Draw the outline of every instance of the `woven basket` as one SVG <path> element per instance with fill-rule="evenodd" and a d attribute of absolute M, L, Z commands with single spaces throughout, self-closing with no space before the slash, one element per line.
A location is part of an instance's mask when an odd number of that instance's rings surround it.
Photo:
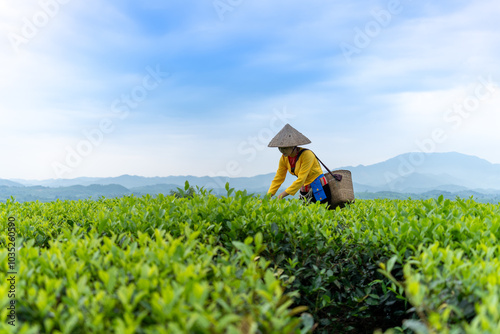
<path fill-rule="evenodd" d="M 337 170 L 331 172 L 334 174 L 338 174 L 342 175 L 342 180 L 340 181 L 335 180 L 331 174 L 327 172 L 324 173 L 329 185 L 331 193 L 331 200 L 330 205 L 333 209 L 340 206 L 342 208 L 348 203 L 354 203 L 355 201 L 352 179 L 351 172 L 347 170 Z"/>

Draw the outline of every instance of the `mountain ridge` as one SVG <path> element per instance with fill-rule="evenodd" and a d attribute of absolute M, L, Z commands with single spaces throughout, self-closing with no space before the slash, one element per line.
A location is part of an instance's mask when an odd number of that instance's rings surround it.
<path fill-rule="evenodd" d="M 414 194 L 419 195 L 439 192 L 455 194 L 472 194 L 495 195 L 500 194 L 500 164 L 494 164 L 475 156 L 463 154 L 456 152 L 432 153 L 408 152 L 372 165 L 363 165 L 332 168 L 330 170 L 346 169 L 352 172 L 354 193 L 385 193 Z M 61 193 L 69 194 L 64 188 L 79 186 L 90 187 L 96 185 L 106 186 L 119 185 L 123 194 L 137 193 L 142 194 L 149 193 L 153 194 L 168 193 L 178 187 L 183 188 L 186 181 L 192 186 L 201 187 L 212 190 L 216 193 L 225 193 L 224 187 L 227 181 L 236 190 L 246 190 L 250 193 L 266 193 L 276 173 L 269 173 L 248 177 L 238 177 L 234 178 L 184 175 L 185 176 L 148 177 L 126 174 L 115 177 L 82 177 L 71 179 L 28 180 L 16 179 L 0 179 L 0 197 L 5 198 L 9 192 L 14 193 L 28 193 L 31 187 L 46 187 L 46 192 L 52 194 L 58 193 L 51 189 L 60 189 Z M 94 187 L 84 190 L 81 194 L 88 194 L 92 190 L 106 194 L 111 192 L 111 188 L 101 188 Z M 288 175 L 279 192 L 286 189 L 296 178 Z M 24 190 L 12 191 L 16 188 L 24 188 Z"/>

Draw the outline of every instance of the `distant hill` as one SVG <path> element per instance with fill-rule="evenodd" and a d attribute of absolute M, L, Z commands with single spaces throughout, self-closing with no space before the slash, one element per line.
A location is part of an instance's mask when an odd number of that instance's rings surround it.
<path fill-rule="evenodd" d="M 500 164 L 493 164 L 477 157 L 453 152 L 447 153 L 406 153 L 376 164 L 333 168 L 332 170 L 346 169 L 351 171 L 355 193 L 358 198 L 421 198 L 436 197 L 442 194 L 452 198 L 473 196 L 484 201 L 495 201 L 500 195 Z M 171 176 L 163 177 L 147 177 L 131 175 L 124 175 L 116 177 L 96 178 L 83 177 L 72 179 L 28 180 L 0 180 L 0 201 L 15 196 L 19 200 L 32 200 L 75 199 L 122 196 L 130 194 L 139 195 L 150 194 L 155 195 L 160 193 L 167 194 L 178 187 L 183 188 L 186 181 L 192 185 L 212 190 L 214 194 L 226 194 L 224 187 L 227 181 L 235 190 L 245 190 L 249 193 L 265 194 L 276 174 L 270 173 L 256 176 L 232 178 L 224 177 Z M 286 189 L 296 178 L 288 174 L 286 179 L 279 191 Z"/>
<path fill-rule="evenodd" d="M 21 187 L 24 186 L 20 183 L 9 180 L 4 179 L 0 179 L 0 186 L 15 187 Z"/>
<path fill-rule="evenodd" d="M 353 176 L 353 180 L 356 184 L 355 187 L 362 191 L 366 189 L 374 191 L 413 192 L 422 193 L 427 191 L 444 189 L 442 187 L 458 187 L 462 189 L 475 189 L 482 193 L 491 190 L 500 190 L 500 164 L 493 164 L 477 157 L 453 152 L 447 153 L 406 153 L 376 164 L 365 166 L 361 165 L 355 167 L 349 166 L 340 168 L 350 170 Z"/>
<path fill-rule="evenodd" d="M 147 177 L 131 175 L 124 175 L 116 177 L 96 178 L 90 178 L 84 177 L 68 179 L 30 180 L 17 180 L 18 184 L 26 186 L 64 187 L 79 185 L 84 185 L 99 184 L 103 185 L 118 184 L 130 189 L 133 188 L 158 185 L 168 185 L 183 186 L 187 180 L 191 185 L 210 189 L 217 188 L 224 188 L 226 182 L 230 182 L 231 186 L 239 189 L 260 188 L 264 187 L 268 188 L 274 176 L 274 172 L 269 174 L 261 175 L 250 177 L 240 177 L 236 178 L 222 177 L 211 177 L 207 176 L 201 177 L 187 175 L 183 176 L 151 177 Z M 284 185 L 293 183 L 291 175 Z"/>

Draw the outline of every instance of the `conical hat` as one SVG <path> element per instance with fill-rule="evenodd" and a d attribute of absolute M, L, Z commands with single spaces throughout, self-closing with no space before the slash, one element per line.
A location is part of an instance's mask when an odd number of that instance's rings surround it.
<path fill-rule="evenodd" d="M 312 142 L 301 133 L 287 123 L 280 132 L 272 139 L 268 145 L 268 147 L 290 147 L 308 144 Z"/>

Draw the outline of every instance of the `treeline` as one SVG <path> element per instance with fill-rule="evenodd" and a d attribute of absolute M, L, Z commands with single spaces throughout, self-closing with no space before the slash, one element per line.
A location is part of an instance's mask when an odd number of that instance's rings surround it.
<path fill-rule="evenodd" d="M 19 202 L 35 201 L 48 202 L 59 199 L 64 200 L 97 199 L 101 197 L 110 198 L 122 197 L 134 194 L 136 196 L 165 194 L 164 195 L 178 194 L 180 189 L 185 188 L 172 184 L 162 184 L 130 188 L 115 184 L 109 185 L 97 185 L 83 186 L 79 185 L 64 187 L 45 187 L 41 186 L 19 187 L 0 186 L 0 201 L 4 202 L 12 197 Z M 448 192 L 436 190 L 420 194 L 392 192 L 387 191 L 375 192 L 356 192 L 355 196 L 359 199 L 398 199 L 403 200 L 410 199 L 437 199 L 441 194 L 446 199 L 454 200 L 458 197 L 467 199 L 472 197 L 476 202 L 485 203 L 500 203 L 500 194 L 485 194 L 473 191 Z M 228 192 L 223 188 L 211 190 L 214 195 L 224 195 Z M 261 191 L 250 191 L 249 193 L 261 194 L 266 194 L 266 189 L 262 188 Z M 196 191 L 193 187 L 192 191 Z"/>
<path fill-rule="evenodd" d="M 413 193 L 403 193 L 386 191 L 376 192 L 359 192 L 355 194 L 358 199 L 397 199 L 401 200 L 412 199 L 420 199 L 424 200 L 429 199 L 438 199 L 442 195 L 444 199 L 454 200 L 457 198 L 467 199 L 471 198 L 475 201 L 481 203 L 489 203 L 496 204 L 500 202 L 500 194 L 485 194 L 472 191 L 462 191 L 453 193 L 445 191 L 434 191 L 417 194 Z"/>
<path fill-rule="evenodd" d="M 57 199 L 66 200 L 75 200 L 92 198 L 96 199 L 103 196 L 109 198 L 119 197 L 132 194 L 132 191 L 120 185 L 102 185 L 80 186 L 76 186 L 52 188 L 48 187 L 39 186 L 23 187 L 14 187 L 0 186 L 0 201 L 4 202 L 12 197 L 19 202 L 34 201 L 49 202 Z"/>
<path fill-rule="evenodd" d="M 5 202 L 9 199 L 13 198 L 18 202 L 28 202 L 32 201 L 49 202 L 57 200 L 67 200 L 98 199 L 102 197 L 107 198 L 117 198 L 125 196 L 134 195 L 138 197 L 148 194 L 154 196 L 159 194 L 168 195 L 174 195 L 178 197 L 190 197 L 198 190 L 188 184 L 187 188 L 172 184 L 162 184 L 129 188 L 117 184 L 105 185 L 99 185 L 95 184 L 88 186 L 79 185 L 64 187 L 50 187 L 36 186 L 18 187 L 0 186 L 0 202 Z M 228 193 L 225 188 L 211 189 L 211 192 L 215 195 L 224 195 Z"/>

